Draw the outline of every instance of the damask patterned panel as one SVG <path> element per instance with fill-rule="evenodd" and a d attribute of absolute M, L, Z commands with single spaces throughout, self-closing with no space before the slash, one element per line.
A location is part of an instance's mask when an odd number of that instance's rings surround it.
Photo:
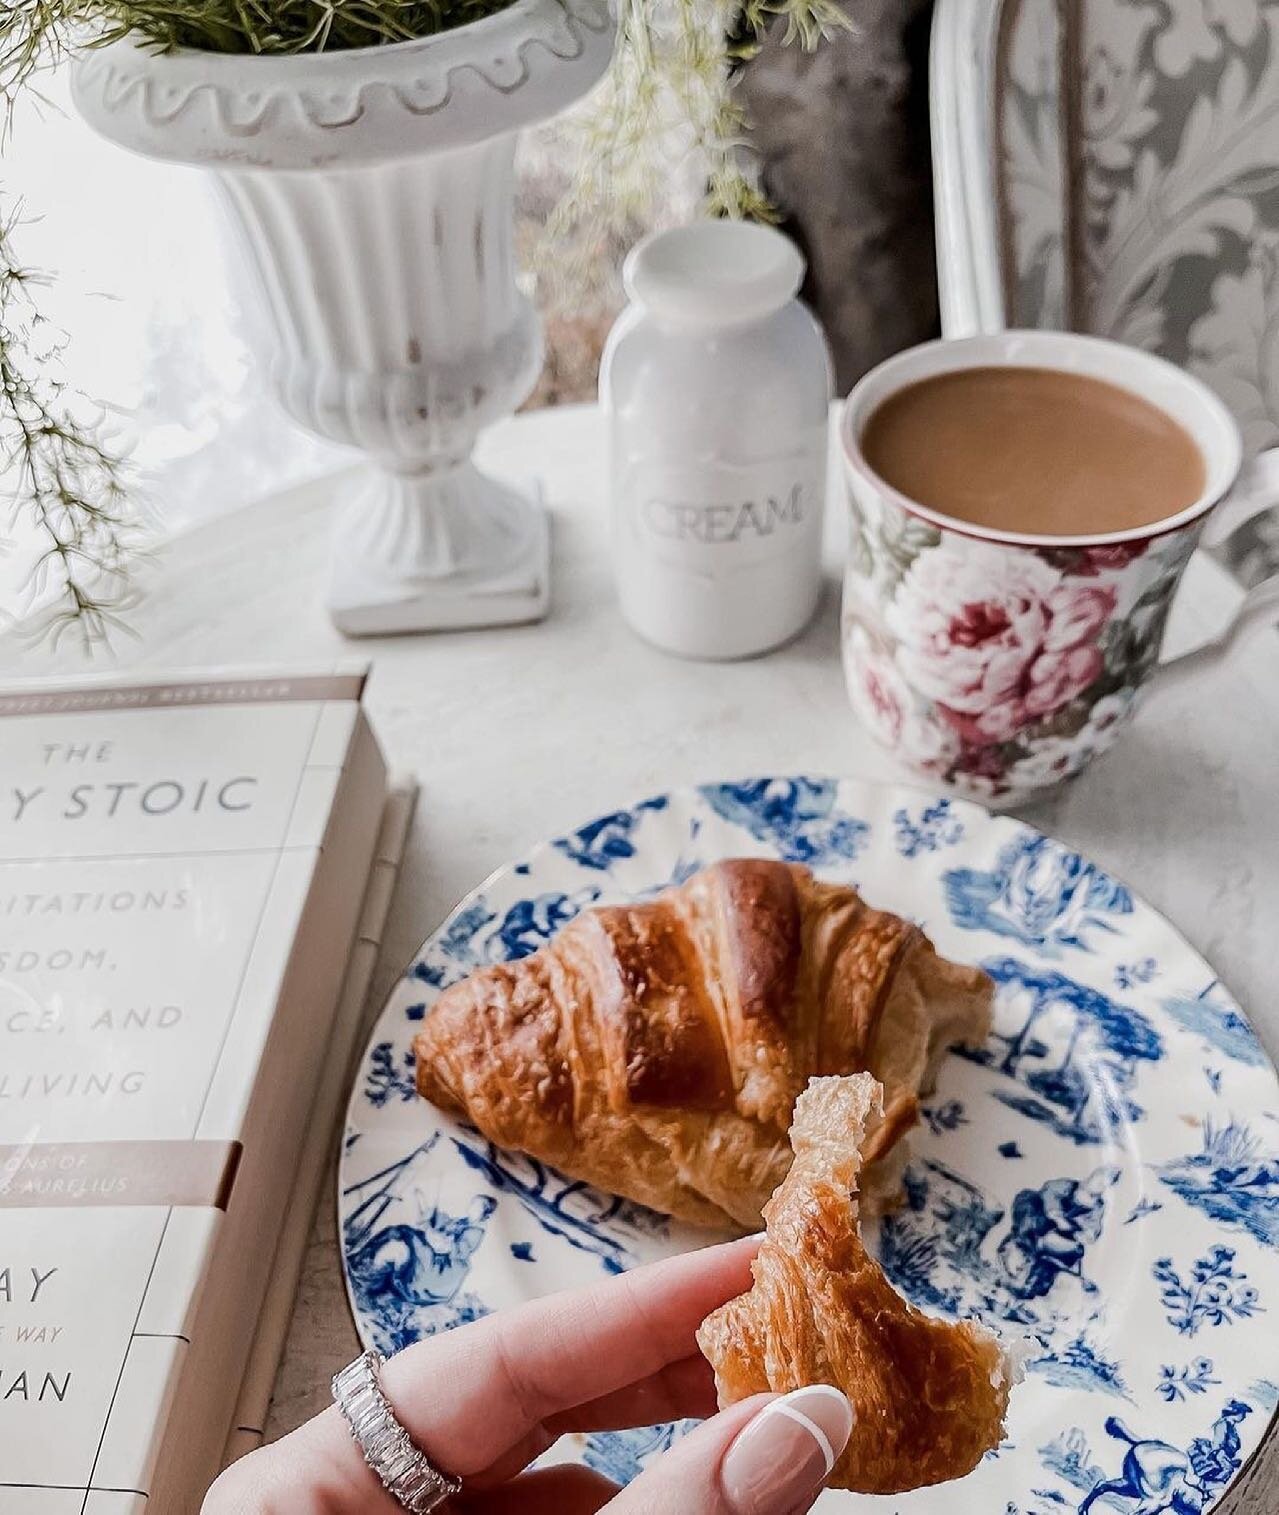
<path fill-rule="evenodd" d="M 1252 449 L 1279 443 L 1279 0 L 1089 0 L 1078 9 L 1079 133 L 1080 195 L 1074 207 L 1079 280 L 1079 325 L 1170 357 L 1198 373 L 1220 393 L 1239 419 Z"/>
<path fill-rule="evenodd" d="M 998 184 L 999 214 L 1004 267 L 1005 301 L 1010 325 L 1068 330 L 1071 326 L 1065 249 L 1067 186 L 1062 125 L 1063 109 L 1060 72 L 1061 48 L 1056 0 L 1008 0 L 1001 15 L 996 68 L 997 113 L 997 150 L 1001 167 Z"/>

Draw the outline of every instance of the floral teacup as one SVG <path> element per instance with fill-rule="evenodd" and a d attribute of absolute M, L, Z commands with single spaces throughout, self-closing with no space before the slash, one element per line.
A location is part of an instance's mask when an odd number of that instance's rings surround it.
<path fill-rule="evenodd" d="M 1253 589 L 1230 631 L 1210 647 L 1173 661 L 1160 660 L 1160 644 L 1176 586 L 1214 508 L 1229 497 L 1231 529 L 1278 498 L 1279 452 L 1263 455 L 1241 480 L 1242 446 L 1238 427 L 1224 406 L 1201 382 L 1161 359 L 1103 339 L 1056 332 L 1008 332 L 925 344 L 887 360 L 858 383 L 845 405 L 840 433 L 851 491 L 852 542 L 845 580 L 842 635 L 846 676 L 854 708 L 870 731 L 914 769 L 977 799 L 1011 805 L 1074 775 L 1112 743 L 1153 673 L 1188 669 L 1220 657 L 1239 632 L 1279 607 L 1279 583 L 1272 580 Z M 1163 409 L 1193 437 L 1205 461 L 1206 489 L 1193 505 L 1156 524 L 1088 537 L 1051 537 L 1008 532 L 956 521 L 903 497 L 873 472 L 860 451 L 861 433 L 871 413 L 893 392 L 934 374 L 989 365 L 1049 368 L 1095 377 L 1125 387 Z"/>

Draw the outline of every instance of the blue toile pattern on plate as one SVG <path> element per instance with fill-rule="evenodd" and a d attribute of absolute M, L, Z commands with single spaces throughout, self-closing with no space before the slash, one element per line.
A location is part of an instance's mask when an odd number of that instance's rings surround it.
<path fill-rule="evenodd" d="M 617 810 L 537 849 L 466 899 L 427 943 L 384 1009 L 356 1079 L 338 1185 L 348 1291 L 363 1339 L 384 1351 L 557 1289 L 590 1282 L 712 1238 L 492 1144 L 415 1096 L 411 1039 L 440 991 L 479 966 L 531 954 L 579 911 L 595 903 L 647 897 L 719 857 L 758 854 L 804 863 L 923 925 L 945 955 L 984 966 L 998 984 L 995 1032 L 984 1049 L 948 1059 L 913 1138 L 903 1203 L 868 1238 L 898 1288 L 927 1311 L 980 1318 L 1026 1342 L 1027 1378 L 1014 1397 L 1006 1440 L 963 1484 L 880 1500 L 828 1491 L 816 1506 L 823 1515 L 872 1507 L 891 1515 L 949 1515 L 958 1507 L 987 1515 L 1198 1514 L 1213 1508 L 1258 1444 L 1279 1403 L 1279 1236 L 1279 1083 L 1250 1025 L 1213 972 L 1159 915 L 1093 863 L 1015 820 L 908 790 L 802 776 L 708 785 Z M 562 1441 L 548 1457 L 577 1459 L 624 1483 L 688 1429 L 681 1422 Z"/>

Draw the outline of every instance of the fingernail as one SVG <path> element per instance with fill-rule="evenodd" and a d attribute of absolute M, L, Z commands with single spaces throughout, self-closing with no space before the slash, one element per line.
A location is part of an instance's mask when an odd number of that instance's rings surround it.
<path fill-rule="evenodd" d="M 736 1515 L 785 1515 L 803 1508 L 816 1496 L 851 1435 L 855 1415 L 845 1394 L 830 1385 L 811 1385 L 792 1392 L 770 1403 L 733 1442 L 722 1463 L 721 1481 L 726 1499 Z"/>

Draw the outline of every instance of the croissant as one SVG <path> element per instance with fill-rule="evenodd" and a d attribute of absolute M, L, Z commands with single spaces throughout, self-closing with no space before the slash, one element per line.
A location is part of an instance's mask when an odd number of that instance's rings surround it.
<path fill-rule="evenodd" d="M 829 1477 L 830 1486 L 877 1494 L 896 1493 L 964 1476 L 1001 1440 L 1007 1404 L 1019 1371 L 994 1334 L 975 1322 L 950 1323 L 928 1317 L 899 1297 L 860 1240 L 856 1191 L 863 1142 L 872 1141 L 882 1115 L 881 1090 L 870 1075 L 814 1079 L 796 1103 L 791 1133 L 795 1162 L 763 1213 L 768 1227 L 753 1266 L 754 1287 L 708 1316 L 698 1331 L 699 1346 L 714 1368 L 721 1407 L 766 1390 L 784 1393 L 815 1382 L 831 1384 L 845 1391 L 856 1411 L 852 1436 Z"/>
<path fill-rule="evenodd" d="M 438 1107 L 463 1114 L 495 1144 L 523 1151 L 577 1178 L 697 1224 L 758 1228 L 762 1207 L 789 1167 L 788 1131 L 794 1101 L 810 1076 L 871 1070 L 885 1089 L 885 1115 L 867 1146 L 868 1204 L 876 1209 L 897 1193 L 904 1153 L 899 1140 L 917 1118 L 919 1092 L 929 1088 L 944 1052 L 957 1043 L 978 1044 L 989 1034 L 992 985 L 984 973 L 942 960 L 916 925 L 866 906 L 852 888 L 819 882 L 804 866 L 741 858 L 717 863 L 648 902 L 584 910 L 541 950 L 520 960 L 481 969 L 440 995 L 415 1040 L 417 1089 Z"/>

